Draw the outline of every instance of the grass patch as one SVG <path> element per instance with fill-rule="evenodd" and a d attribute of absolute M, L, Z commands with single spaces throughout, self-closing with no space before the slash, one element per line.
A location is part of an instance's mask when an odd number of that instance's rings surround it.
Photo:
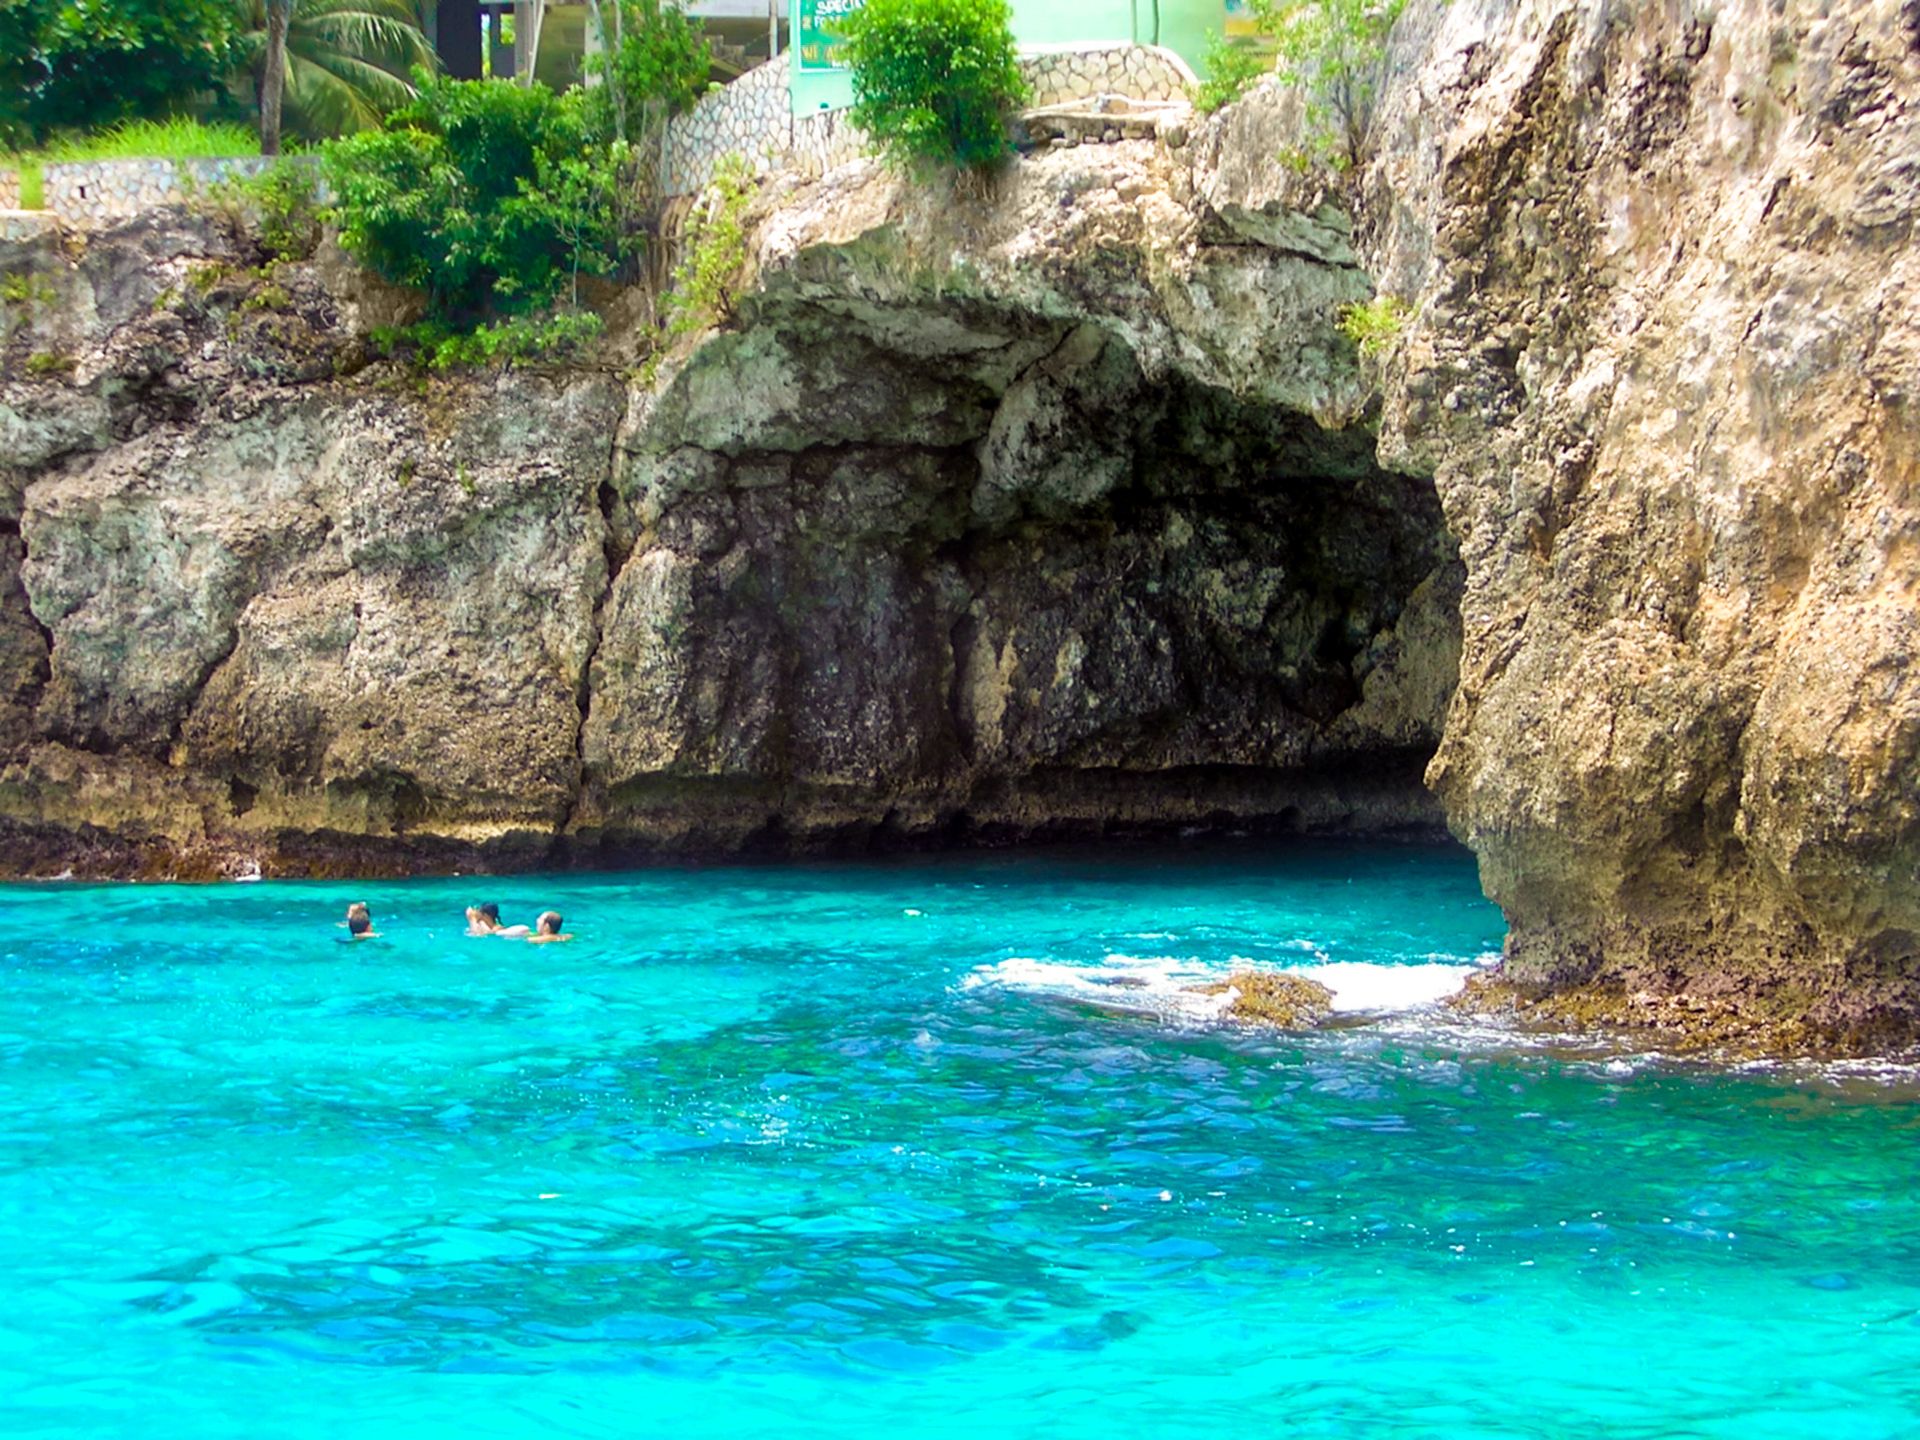
<path fill-rule="evenodd" d="M 228 123 L 204 123 L 187 118 L 131 121 L 85 135 L 57 137 L 34 153 L 44 164 L 122 159 L 218 159 L 258 155 L 259 136 L 248 126 Z"/>

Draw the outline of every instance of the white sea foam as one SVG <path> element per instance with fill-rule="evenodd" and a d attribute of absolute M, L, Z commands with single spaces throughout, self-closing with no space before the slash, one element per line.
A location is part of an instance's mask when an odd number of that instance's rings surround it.
<path fill-rule="evenodd" d="M 1325 985 L 1333 994 L 1333 1007 L 1336 1012 L 1396 1012 L 1433 1005 L 1458 992 L 1477 968 L 1474 964 L 1433 962 L 1386 964 L 1341 961 L 1301 968 L 1300 973 Z"/>
<path fill-rule="evenodd" d="M 1098 965 L 1072 964 L 1022 956 L 978 968 L 962 982 L 964 988 L 993 987 L 1060 998 L 1113 1009 L 1203 1020 L 1219 1018 L 1233 998 L 1230 993 L 1204 994 L 1198 989 L 1225 979 L 1228 970 L 1193 959 L 1167 956 L 1137 956 L 1115 953 Z M 1429 1007 L 1456 992 L 1479 966 L 1450 959 L 1403 964 L 1328 961 L 1285 968 L 1328 986 L 1336 1013 L 1391 1014 Z M 1254 963 L 1235 955 L 1230 968 L 1242 968 Z"/>

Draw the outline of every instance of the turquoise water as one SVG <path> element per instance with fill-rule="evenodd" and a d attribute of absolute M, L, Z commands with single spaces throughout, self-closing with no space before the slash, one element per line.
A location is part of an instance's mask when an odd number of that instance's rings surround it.
<path fill-rule="evenodd" d="M 1085 854 L 493 881 L 0 889 L 0 1424 L 7 1435 L 384 1437 L 765 1436 L 1888 1436 L 1920 1434 L 1920 1101 L 1904 1082 L 1795 1072 L 1718 1073 L 1639 1058 L 1578 1055 L 1447 1025 L 1418 1004 L 1499 944 L 1500 924 L 1456 851 L 1304 850 L 1113 856 Z M 1378 1022 L 1294 1039 L 1222 1029 L 1183 986 L 1239 957 L 1329 968 L 1346 1007 L 1394 1007 Z M 494 897 L 515 920 L 554 904 L 579 939 L 556 947 L 463 937 L 461 906 Z M 349 898 L 371 902 L 383 938 L 349 945 L 333 923 Z"/>

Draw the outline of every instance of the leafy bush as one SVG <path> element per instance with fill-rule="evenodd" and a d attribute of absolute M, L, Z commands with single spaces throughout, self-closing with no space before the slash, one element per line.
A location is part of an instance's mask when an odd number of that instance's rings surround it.
<path fill-rule="evenodd" d="M 224 177 L 209 185 L 197 203 L 237 225 L 252 228 L 270 259 L 303 259 L 312 255 L 321 237 L 321 209 L 318 199 L 318 175 L 311 164 L 282 160 L 257 173 Z"/>
<path fill-rule="evenodd" d="M 384 279 L 425 292 L 430 320 L 464 329 L 502 316 L 527 314 L 551 304 L 584 274 L 612 274 L 625 258 L 620 205 L 622 147 L 596 144 L 581 90 L 557 97 L 542 85 L 522 87 L 506 81 L 452 81 L 417 73 L 418 97 L 391 115 L 383 128 L 334 141 L 325 148 L 323 165 L 343 246 Z"/>
<path fill-rule="evenodd" d="M 182 108 L 216 88 L 231 64 L 239 26 L 235 0 L 0 0 L 0 140 L 27 145 L 57 130 L 97 126 L 125 118 L 162 115 Z"/>
<path fill-rule="evenodd" d="M 1306 115 L 1314 130 L 1313 142 L 1322 157 L 1342 168 L 1359 161 L 1372 114 L 1388 38 L 1407 0 L 1260 0 L 1260 28 L 1274 40 L 1283 74 L 1304 92 Z"/>
<path fill-rule="evenodd" d="M 372 337 L 376 346 L 390 356 L 410 350 L 422 366 L 441 372 L 460 367 L 481 367 L 533 360 L 555 361 L 579 353 L 605 330 L 601 317 L 587 312 L 565 311 L 536 316 L 518 316 L 460 331 L 429 320 L 405 328 L 378 330 Z"/>
<path fill-rule="evenodd" d="M 1221 35 L 1211 35 L 1203 64 L 1208 78 L 1193 91 L 1194 107 L 1204 114 L 1211 114 L 1238 99 L 1259 79 L 1273 71 L 1272 58 L 1253 46 L 1237 44 Z"/>
<path fill-rule="evenodd" d="M 587 71 L 603 81 L 589 92 L 594 124 L 602 135 L 624 140 L 649 134 L 667 119 L 688 110 L 707 89 L 712 54 L 703 32 L 689 21 L 679 5 L 658 0 L 602 0 L 610 31 L 605 49 L 587 59 Z"/>
<path fill-rule="evenodd" d="M 689 213 L 683 237 L 685 252 L 672 277 L 672 288 L 665 297 L 669 336 L 690 333 L 731 314 L 731 287 L 746 261 L 744 217 L 755 186 L 748 164 L 738 155 L 727 155 L 716 165 L 714 177 Z"/>
<path fill-rule="evenodd" d="M 1413 312 L 1408 303 L 1394 296 L 1378 296 L 1371 300 L 1350 304 L 1342 308 L 1338 318 L 1338 328 L 1345 337 L 1354 343 L 1362 358 L 1373 359 L 1382 357 L 1392 348 Z"/>
<path fill-rule="evenodd" d="M 856 97 L 850 119 L 873 136 L 893 159 L 911 168 L 984 169 L 997 163 L 1011 151 L 1006 120 L 1027 94 L 1017 63 L 1007 0 L 865 0 L 839 27 Z"/>

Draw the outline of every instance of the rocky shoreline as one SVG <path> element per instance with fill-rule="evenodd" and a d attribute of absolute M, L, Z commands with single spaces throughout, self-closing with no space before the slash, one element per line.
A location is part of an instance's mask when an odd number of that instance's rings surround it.
<path fill-rule="evenodd" d="M 265 268 L 245 237 L 174 211 L 77 243 L 46 235 L 0 243 L 0 270 L 23 279 L 0 360 L 0 871 L 116 875 L 405 873 L 1243 829 L 1320 834 L 1427 833 L 1445 816 L 1511 924 L 1505 967 L 1472 1002 L 1540 1017 L 1731 1037 L 1760 1049 L 1885 1049 L 1920 1035 L 1920 433 L 1912 403 L 1920 361 L 1920 16 L 1888 0 L 1625 9 L 1593 0 L 1422 2 L 1400 26 L 1370 164 L 1332 191 L 1278 161 L 1301 117 L 1272 86 L 1192 128 L 1027 156 L 983 194 L 913 186 L 865 161 L 761 189 L 733 320 L 640 367 L 640 296 L 606 296 L 610 342 L 591 362 L 462 379 L 417 376 L 371 343 L 405 308 L 331 252 Z M 1336 325 L 1342 307 L 1381 291 L 1410 316 L 1381 365 L 1361 359 Z"/>

